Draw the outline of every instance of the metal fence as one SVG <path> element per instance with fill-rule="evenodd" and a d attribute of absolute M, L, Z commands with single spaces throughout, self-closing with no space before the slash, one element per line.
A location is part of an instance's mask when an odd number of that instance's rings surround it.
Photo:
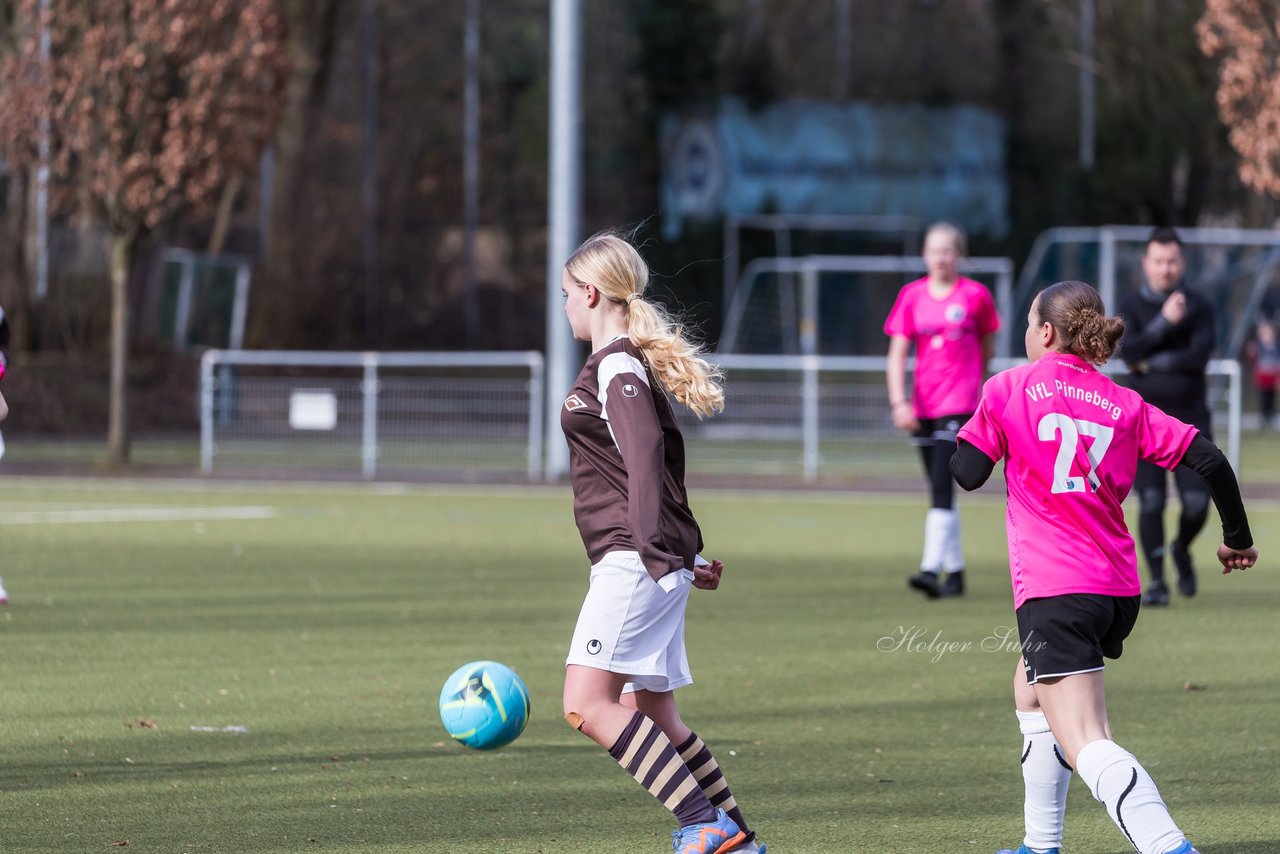
<path fill-rule="evenodd" d="M 414 353 L 209 350 L 203 356 L 201 370 L 201 467 L 208 474 L 216 465 L 262 472 L 308 470 L 358 470 L 363 476 L 447 472 L 465 475 L 523 472 L 531 480 L 542 480 L 543 358 L 538 352 Z"/>
<path fill-rule="evenodd" d="M 221 467 L 258 473 L 336 472 L 378 476 L 474 478 L 522 476 L 534 481 L 543 479 L 543 361 L 539 353 L 323 353 L 252 351 L 207 351 L 201 367 L 201 462 L 205 473 Z M 916 451 L 892 424 L 885 397 L 885 357 L 711 355 L 726 373 L 726 410 L 705 422 L 678 409 L 688 447 L 690 473 L 804 480 L 912 475 L 920 468 Z M 1239 469 L 1242 373 L 1238 362 L 1218 359 L 1209 365 L 1210 399 L 1218 440 Z M 997 371 L 1023 362 L 1006 358 L 992 363 Z"/>
<path fill-rule="evenodd" d="M 886 360 L 882 357 L 838 357 L 713 355 L 726 374 L 726 409 L 715 418 L 702 422 L 688 412 L 681 412 L 682 424 L 690 449 L 688 465 L 691 471 L 797 477 L 811 483 L 826 477 L 901 475 L 919 470 L 918 455 L 891 421 L 884 383 Z M 1240 364 L 1232 360 L 1215 360 L 1209 364 L 1210 400 L 1216 436 L 1234 467 L 1239 470 L 1242 389 Z M 1001 370 L 1024 363 L 1024 359 L 996 359 L 990 369 Z M 1123 370 L 1118 361 L 1104 369 L 1113 372 Z"/>

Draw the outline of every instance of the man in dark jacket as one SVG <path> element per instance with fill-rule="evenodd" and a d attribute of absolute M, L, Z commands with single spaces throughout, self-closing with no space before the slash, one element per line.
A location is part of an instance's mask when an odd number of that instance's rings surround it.
<path fill-rule="evenodd" d="M 1202 296 L 1185 289 L 1183 279 L 1185 268 L 1180 238 L 1174 229 L 1163 227 L 1152 231 L 1142 261 L 1144 283 L 1120 303 L 1120 313 L 1128 326 L 1119 353 L 1131 372 L 1130 386 L 1152 404 L 1178 419 L 1196 426 L 1206 438 L 1212 440 L 1211 418 L 1206 402 L 1206 368 L 1215 343 L 1215 323 L 1212 305 Z M 1154 464 L 1140 461 L 1134 485 L 1140 502 L 1139 537 L 1152 580 L 1142 600 L 1144 605 L 1168 605 L 1169 591 L 1164 579 L 1165 537 L 1164 518 L 1167 490 L 1167 471 Z M 1211 496 L 1204 478 L 1188 469 L 1174 474 L 1182 508 L 1176 537 L 1167 547 L 1178 574 L 1178 588 L 1183 595 L 1194 596 L 1197 584 L 1189 546 L 1206 522 Z"/>

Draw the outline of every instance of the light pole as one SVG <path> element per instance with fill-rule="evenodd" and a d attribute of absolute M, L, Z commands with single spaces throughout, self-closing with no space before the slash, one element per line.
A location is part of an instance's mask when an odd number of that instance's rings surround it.
<path fill-rule="evenodd" d="M 568 451 L 558 422 L 563 402 L 576 374 L 572 358 L 575 351 L 573 337 L 563 310 L 560 290 L 563 265 L 579 240 L 581 225 L 581 147 L 580 0 L 551 0 L 551 87 L 550 92 L 547 272 L 546 285 L 546 458 L 545 472 L 548 480 L 557 480 L 568 472 Z"/>
<path fill-rule="evenodd" d="M 1080 29 L 1079 33 L 1081 53 L 1080 84 L 1080 115 L 1079 160 L 1080 166 L 1087 170 L 1092 170 L 1095 164 L 1095 88 L 1094 61 L 1095 0 L 1081 0 Z"/>
<path fill-rule="evenodd" d="M 35 183 L 35 256 L 36 274 L 34 286 L 35 302 L 40 303 L 45 299 L 48 289 L 49 263 L 48 235 L 49 229 L 48 199 L 49 193 L 50 160 L 51 106 L 49 100 L 52 96 L 51 90 L 46 96 L 38 121 L 37 165 Z M 42 80 L 48 85 L 52 82 L 51 65 L 50 9 L 49 0 L 40 0 L 38 8 L 39 20 L 39 72 Z"/>
<path fill-rule="evenodd" d="M 465 71 L 464 102 L 464 141 L 463 180 L 464 186 L 463 277 L 466 339 L 468 346 L 474 346 L 478 332 L 478 295 L 476 291 L 476 242 L 479 219 L 480 189 L 479 155 L 480 135 L 480 82 L 481 0 L 467 0 L 464 39 Z"/>
<path fill-rule="evenodd" d="M 378 81 L 378 0 L 364 0 L 362 11 L 362 36 L 361 65 L 363 96 L 362 196 L 363 214 L 362 255 L 365 297 L 364 305 L 366 346 L 372 350 L 378 345 L 380 307 L 378 257 L 378 159 L 380 108 Z"/>
<path fill-rule="evenodd" d="M 853 35 L 852 0 L 835 0 L 835 56 L 836 76 L 833 92 L 835 99 L 842 102 L 848 99 L 851 85 L 852 67 L 852 41 Z"/>

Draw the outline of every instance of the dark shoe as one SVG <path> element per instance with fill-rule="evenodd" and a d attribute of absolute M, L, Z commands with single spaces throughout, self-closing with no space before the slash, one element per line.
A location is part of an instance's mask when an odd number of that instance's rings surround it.
<path fill-rule="evenodd" d="M 1146 592 L 1142 595 L 1141 602 L 1142 606 L 1168 606 L 1170 602 L 1170 596 L 1168 588 L 1163 581 L 1152 582 Z"/>
<path fill-rule="evenodd" d="M 909 586 L 924 593 L 928 598 L 933 599 L 939 598 L 942 594 L 938 582 L 938 577 L 936 573 L 932 573 L 922 571 L 909 577 L 908 582 Z"/>
<path fill-rule="evenodd" d="M 1181 594 L 1187 597 L 1194 597 L 1197 591 L 1197 578 L 1192 558 L 1187 549 L 1174 542 L 1170 547 L 1170 553 L 1178 575 L 1177 585 Z"/>
<path fill-rule="evenodd" d="M 940 590 L 941 595 L 945 597 L 960 596 L 964 594 L 965 588 L 964 569 L 948 572 Z"/>

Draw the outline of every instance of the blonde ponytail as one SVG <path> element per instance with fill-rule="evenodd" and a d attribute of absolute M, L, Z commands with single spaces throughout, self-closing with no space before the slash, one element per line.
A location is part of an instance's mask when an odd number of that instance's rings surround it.
<path fill-rule="evenodd" d="M 701 357 L 702 349 L 685 338 L 682 327 L 660 306 L 645 299 L 643 293 L 649 278 L 648 267 L 634 246 L 614 232 L 602 232 L 586 240 L 571 256 L 564 267 L 576 282 L 593 284 L 605 298 L 624 305 L 627 311 L 628 337 L 644 355 L 655 377 L 667 392 L 700 417 L 706 417 L 724 409 L 724 397 L 721 371 Z"/>
<path fill-rule="evenodd" d="M 641 298 L 632 301 L 629 307 L 628 332 L 630 339 L 644 354 L 659 382 L 679 401 L 700 417 L 706 417 L 724 409 L 724 398 L 721 371 L 700 356 L 701 348 L 684 339 L 682 327 L 672 321 L 661 307 Z"/>

